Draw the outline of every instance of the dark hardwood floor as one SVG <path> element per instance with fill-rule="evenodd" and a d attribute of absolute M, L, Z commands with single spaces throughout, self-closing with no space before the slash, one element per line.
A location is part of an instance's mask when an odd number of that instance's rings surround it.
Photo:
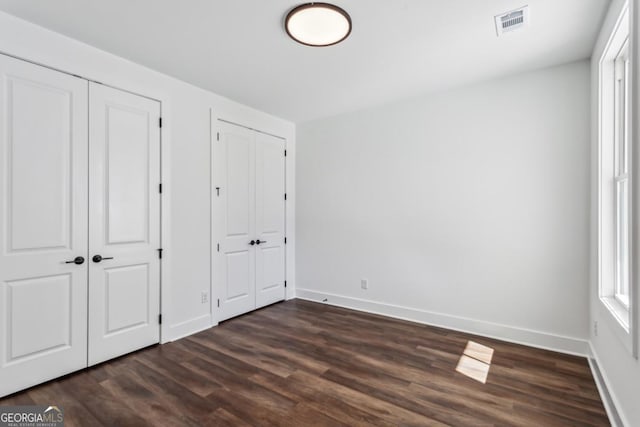
<path fill-rule="evenodd" d="M 609 424 L 586 359 L 502 342 L 461 333 L 293 299 L 226 322 L 216 327 L 173 343 L 149 348 L 0 400 L 0 405 L 35 404 L 63 406 L 67 426 L 136 426 L 140 425 L 185 426 L 408 426 L 454 425 L 459 426 L 600 426 Z M 456 366 L 469 340 L 493 348 L 494 354 L 485 385 L 458 372 Z"/>

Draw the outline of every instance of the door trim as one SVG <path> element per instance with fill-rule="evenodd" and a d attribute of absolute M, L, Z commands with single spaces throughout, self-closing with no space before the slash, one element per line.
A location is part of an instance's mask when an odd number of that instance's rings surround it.
<path fill-rule="evenodd" d="M 237 126 L 253 131 L 274 137 L 285 141 L 285 148 L 287 140 L 284 137 L 267 132 L 245 125 L 232 121 L 223 119 L 221 118 L 217 118 L 217 121 Z"/>
<path fill-rule="evenodd" d="M 130 94 L 146 98 L 155 101 L 162 103 L 161 99 L 157 99 L 144 94 L 133 91 L 116 86 L 111 85 L 88 77 L 65 70 L 58 68 L 36 61 L 22 57 L 0 50 L 0 55 L 3 55 L 9 57 L 38 66 L 62 73 L 94 83 L 99 84 L 115 89 L 130 93 Z"/>

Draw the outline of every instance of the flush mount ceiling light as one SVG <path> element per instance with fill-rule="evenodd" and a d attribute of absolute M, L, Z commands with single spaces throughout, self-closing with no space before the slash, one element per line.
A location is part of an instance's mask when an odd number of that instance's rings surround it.
<path fill-rule="evenodd" d="M 294 40 L 304 45 L 317 47 L 330 46 L 339 43 L 348 37 L 351 31 L 352 24 L 351 19 L 347 12 L 335 5 L 324 3 L 308 3 L 297 6 L 288 13 L 285 23 L 285 28 L 289 36 Z"/>

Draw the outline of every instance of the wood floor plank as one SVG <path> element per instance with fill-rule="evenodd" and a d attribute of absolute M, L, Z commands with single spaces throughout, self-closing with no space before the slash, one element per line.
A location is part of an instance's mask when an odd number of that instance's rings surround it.
<path fill-rule="evenodd" d="M 201 424 L 197 420 L 187 416 L 183 416 L 180 410 L 177 411 L 174 405 L 167 404 L 166 399 L 154 394 L 150 389 L 145 387 L 142 383 L 136 381 L 134 376 L 119 375 L 101 382 L 101 386 L 117 396 L 127 396 L 123 403 L 145 419 L 149 418 L 162 419 L 165 426 L 172 427 L 196 427 Z"/>
<path fill-rule="evenodd" d="M 198 375 L 194 375 L 191 371 L 175 361 L 164 358 L 161 354 L 148 352 L 139 357 L 139 361 L 165 377 L 173 380 L 187 389 L 200 396 L 207 396 L 218 388 L 220 388 L 220 385 Z"/>
<path fill-rule="evenodd" d="M 211 416 L 211 417 L 203 422 L 202 426 L 205 427 L 248 427 L 253 427 L 252 425 L 241 419 L 236 416 L 223 408 L 218 408 Z"/>
<path fill-rule="evenodd" d="M 135 427 L 145 427 L 154 425 L 151 421 L 143 418 L 135 411 L 133 411 L 124 403 L 124 399 L 117 397 L 97 383 L 93 382 L 85 372 L 81 372 L 65 385 L 60 387 L 74 399 L 82 404 L 85 409 L 96 419 L 100 420 L 103 425 L 123 425 Z M 70 414 L 73 419 L 74 414 Z M 67 416 L 67 410 L 64 415 Z"/>
<path fill-rule="evenodd" d="M 67 426 L 293 426 L 546 426 L 609 426 L 608 420 L 586 359 L 528 347 L 463 333 L 300 300 L 275 305 L 222 323 L 216 327 L 175 342 L 148 348 L 2 399 L 0 405 L 58 405 L 63 407 Z M 488 370 L 487 382 L 481 383 L 456 371 L 456 367 L 470 341 L 493 350 L 492 358 L 483 360 Z"/>
<path fill-rule="evenodd" d="M 239 376 L 230 371 L 201 359 L 196 359 L 184 363 L 195 373 L 205 378 L 210 378 L 223 385 L 224 390 L 230 390 L 252 401 L 258 406 L 272 408 L 277 411 L 283 410 L 289 410 L 295 406 L 297 402 L 295 399 L 291 399 L 275 390 L 253 382 L 248 378 Z"/>
<path fill-rule="evenodd" d="M 279 408 L 272 405 L 268 406 L 260 406 L 258 402 L 254 402 L 253 400 L 231 390 L 218 390 L 210 395 L 209 398 L 215 401 L 236 417 L 253 426 L 277 427 L 278 426 L 288 425 L 290 418 L 287 416 L 291 413 L 290 408 Z"/>
<path fill-rule="evenodd" d="M 266 387 L 269 387 L 293 399 L 298 399 L 303 402 L 308 406 L 348 425 L 358 427 L 372 426 L 389 427 L 396 425 L 380 418 L 356 406 L 351 405 L 333 394 L 328 390 L 318 388 L 314 388 L 311 384 L 293 381 L 289 378 L 284 378 L 265 372 L 251 377 L 251 380 Z"/>
<path fill-rule="evenodd" d="M 76 381 L 77 377 L 67 377 L 55 382 L 32 388 L 24 395 L 29 397 L 30 403 L 24 402 L 20 404 L 55 405 L 64 408 L 65 413 L 75 414 L 74 416 L 65 421 L 65 426 L 70 427 L 81 426 L 89 424 L 98 427 L 104 425 L 99 417 L 95 416 L 80 402 L 64 390 Z"/>
<path fill-rule="evenodd" d="M 130 375 L 154 393 L 154 398 L 166 405 L 171 406 L 177 412 L 182 412 L 197 419 L 205 418 L 212 412 L 216 410 L 219 406 L 214 405 L 208 400 L 196 394 L 187 388 L 173 380 L 162 375 L 137 360 L 132 360 L 130 368 Z M 125 395 L 121 399 L 125 399 L 129 396 Z"/>

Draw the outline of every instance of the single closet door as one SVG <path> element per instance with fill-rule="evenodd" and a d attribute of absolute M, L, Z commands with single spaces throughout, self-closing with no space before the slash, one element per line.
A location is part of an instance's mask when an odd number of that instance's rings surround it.
<path fill-rule="evenodd" d="M 25 62 L 0 55 L 0 328 L 0 397 L 85 367 L 87 359 L 87 163 L 87 81 Z"/>
<path fill-rule="evenodd" d="M 284 139 L 257 132 L 256 137 L 256 181 L 256 213 L 255 218 L 257 242 L 256 247 L 256 308 L 262 307 L 284 299 L 285 294 L 284 282 L 285 278 L 285 174 Z"/>
<path fill-rule="evenodd" d="M 160 330 L 159 323 L 160 269 L 158 253 L 160 246 L 160 198 L 158 186 L 160 181 L 160 131 L 159 127 L 160 107 L 159 102 L 101 85 L 90 83 L 89 190 L 89 348 L 89 366 L 158 342 Z"/>
<path fill-rule="evenodd" d="M 255 153 L 255 136 L 253 132 L 245 128 L 221 122 L 218 127 L 220 131 L 214 144 L 214 174 L 217 187 L 214 191 L 214 226 L 218 240 L 213 264 L 214 282 L 218 284 L 219 300 L 219 320 L 224 320 L 255 309 Z"/>

